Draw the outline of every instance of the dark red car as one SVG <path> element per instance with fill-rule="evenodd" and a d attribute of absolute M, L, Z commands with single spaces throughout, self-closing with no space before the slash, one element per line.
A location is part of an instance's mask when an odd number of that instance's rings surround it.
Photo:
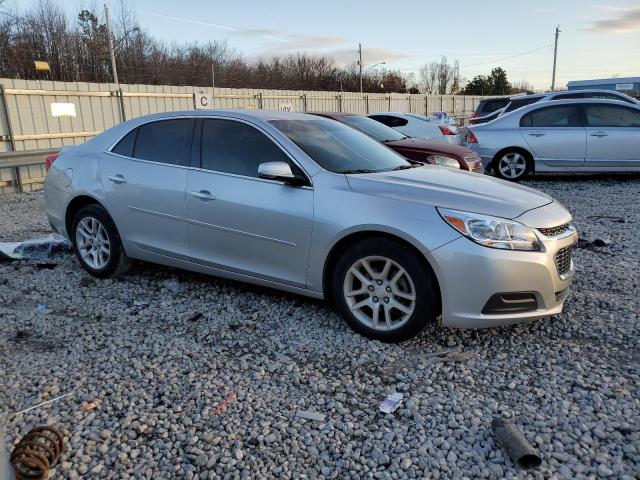
<path fill-rule="evenodd" d="M 426 140 L 408 137 L 395 130 L 367 117 L 355 114 L 332 112 L 310 112 L 311 114 L 333 119 L 357 129 L 377 140 L 409 159 L 418 162 L 435 164 L 479 173 L 483 173 L 483 167 L 480 159 L 475 152 L 465 147 L 432 140 Z"/>

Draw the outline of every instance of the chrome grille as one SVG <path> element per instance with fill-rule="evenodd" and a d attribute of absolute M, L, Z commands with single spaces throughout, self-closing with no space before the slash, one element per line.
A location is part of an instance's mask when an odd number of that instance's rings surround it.
<path fill-rule="evenodd" d="M 567 246 L 557 251 L 555 255 L 555 260 L 556 266 L 558 273 L 561 277 L 565 275 L 569 272 L 571 268 L 572 252 L 572 246 Z"/>
<path fill-rule="evenodd" d="M 566 224 L 548 228 L 538 228 L 538 231 L 542 234 L 548 237 L 553 237 L 561 234 L 569 230 L 571 224 L 570 223 L 566 223 Z"/>

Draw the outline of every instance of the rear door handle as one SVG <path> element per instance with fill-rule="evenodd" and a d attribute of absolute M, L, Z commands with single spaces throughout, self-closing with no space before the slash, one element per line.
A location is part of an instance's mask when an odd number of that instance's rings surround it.
<path fill-rule="evenodd" d="M 194 191 L 190 192 L 191 195 L 203 201 L 209 201 L 214 200 L 217 198 L 213 195 L 212 195 L 210 191 L 205 190 L 202 190 L 198 191 Z"/>
<path fill-rule="evenodd" d="M 117 174 L 117 175 L 110 176 L 109 175 L 108 180 L 116 184 L 122 184 L 127 183 L 127 181 L 121 174 Z"/>
<path fill-rule="evenodd" d="M 537 137 L 541 137 L 547 135 L 544 133 L 528 133 L 529 136 Z"/>
<path fill-rule="evenodd" d="M 594 132 L 590 134 L 590 136 L 599 137 L 605 137 L 609 135 L 605 132 L 599 131 L 598 132 Z"/>

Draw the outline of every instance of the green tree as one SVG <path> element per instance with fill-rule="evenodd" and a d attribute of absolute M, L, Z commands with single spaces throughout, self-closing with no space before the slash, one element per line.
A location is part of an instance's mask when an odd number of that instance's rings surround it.
<path fill-rule="evenodd" d="M 507 74 L 505 70 L 500 67 L 492 69 L 491 73 L 489 77 L 489 81 L 491 84 L 491 94 L 496 95 L 505 95 L 511 93 L 511 85 L 507 78 Z"/>

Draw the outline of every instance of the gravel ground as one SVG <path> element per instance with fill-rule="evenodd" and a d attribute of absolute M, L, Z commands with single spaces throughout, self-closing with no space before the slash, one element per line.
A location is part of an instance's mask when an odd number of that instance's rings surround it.
<path fill-rule="evenodd" d="M 480 331 L 460 331 L 429 327 L 421 337 L 397 346 L 368 341 L 348 329 L 335 311 L 320 302 L 259 287 L 148 265 L 140 265 L 120 281 L 90 279 L 68 253 L 54 256 L 55 268 L 49 270 L 27 262 L 0 263 L 0 410 L 15 411 L 72 391 L 74 395 L 6 421 L 6 441 L 9 448 L 35 425 L 55 422 L 64 430 L 67 444 L 52 478 L 253 478 L 257 477 L 368 478 L 636 478 L 640 469 L 639 265 L 640 251 L 640 179 L 636 176 L 545 177 L 526 182 L 560 199 L 573 213 L 582 239 L 604 239 L 609 246 L 576 249 L 577 276 L 563 314 L 527 325 Z M 19 240 L 48 230 L 41 194 L 0 196 L 0 234 L 4 240 Z M 518 471 L 492 437 L 490 422 L 496 416 L 511 417 L 542 455 L 543 463 L 537 470 Z M 404 393 L 404 402 L 394 414 L 380 414 L 377 404 L 393 390 Z M 298 409 L 325 414 L 324 421 L 297 419 Z M 465 351 L 470 356 L 433 357 L 435 352 Z M 82 403 L 100 399 L 98 408 L 85 412 Z"/>

